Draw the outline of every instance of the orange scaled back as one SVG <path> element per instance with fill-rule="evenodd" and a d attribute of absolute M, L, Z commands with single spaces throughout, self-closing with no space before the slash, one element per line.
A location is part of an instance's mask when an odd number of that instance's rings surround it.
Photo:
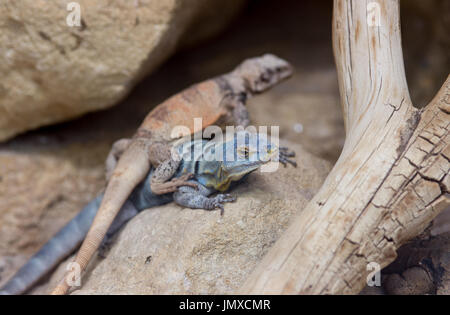
<path fill-rule="evenodd" d="M 151 132 L 152 137 L 160 139 L 170 140 L 170 134 L 174 127 L 179 126 L 186 126 L 191 130 L 191 134 L 201 130 L 194 130 L 194 118 L 202 118 L 202 128 L 206 127 L 215 123 L 226 113 L 226 109 L 221 106 L 224 95 L 223 91 L 217 83 L 213 80 L 207 80 L 191 87 L 171 97 L 159 105 L 147 115 L 140 127 Z"/>

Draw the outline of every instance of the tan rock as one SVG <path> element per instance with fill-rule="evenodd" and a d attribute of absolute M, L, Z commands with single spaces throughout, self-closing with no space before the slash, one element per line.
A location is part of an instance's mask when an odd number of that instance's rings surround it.
<path fill-rule="evenodd" d="M 0 159 L 0 286 L 50 238 L 68 221 L 78 213 L 84 204 L 91 200 L 104 185 L 104 171 L 103 166 L 104 156 L 109 148 L 107 144 L 86 141 L 83 145 L 78 144 L 56 147 L 52 145 L 41 143 L 44 148 L 39 150 L 23 145 L 18 150 L 6 149 L 1 148 Z"/>
<path fill-rule="evenodd" d="M 153 294 L 190 293 L 197 294 L 230 293 L 241 285 L 256 264 L 285 229 L 294 213 L 301 210 L 316 192 L 330 169 L 330 164 L 308 153 L 299 146 L 288 143 L 297 153 L 298 168 L 281 168 L 275 173 L 254 173 L 231 193 L 238 196 L 237 202 L 226 205 L 223 218 L 217 211 L 194 210 L 180 207 L 172 203 L 167 205 L 146 210 L 130 221 L 119 234 L 114 245 L 105 259 L 92 266 L 86 276 L 81 290 L 75 291 L 76 294 Z M 66 264 L 62 264 L 52 277 L 50 287 L 58 280 Z M 34 293 L 45 293 L 48 289 L 48 285 L 39 289 Z"/>
<path fill-rule="evenodd" d="M 88 112 L 112 106 L 125 96 L 141 77 L 153 70 L 173 53 L 181 41 L 191 43 L 214 33 L 223 27 L 242 7 L 246 0 L 220 1 L 194 0 L 185 1 L 168 0 L 134 1 L 79 0 L 81 11 L 80 26 L 69 27 L 66 22 L 67 16 L 75 11 L 67 11 L 67 1 L 26 0 L 22 1 L 7 0 L 0 3 L 0 71 L 2 78 L 0 85 L 0 141 L 7 139 L 23 131 L 72 118 Z"/>
<path fill-rule="evenodd" d="M 427 272 L 427 271 L 420 267 L 412 267 L 403 272 L 401 276 L 398 274 L 393 274 L 388 277 L 384 286 L 387 293 L 393 295 L 421 295 L 431 293 L 433 289 L 433 281 L 431 277 Z"/>
<path fill-rule="evenodd" d="M 382 284 L 387 294 L 447 294 L 450 290 L 450 233 L 443 233 L 430 237 L 430 229 L 427 229 L 423 234 L 401 247 L 398 251 L 398 257 L 393 263 L 384 269 L 385 276 L 382 280 Z"/>

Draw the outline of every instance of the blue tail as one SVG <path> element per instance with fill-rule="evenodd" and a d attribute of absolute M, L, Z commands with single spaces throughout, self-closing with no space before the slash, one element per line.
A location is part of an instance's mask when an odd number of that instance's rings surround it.
<path fill-rule="evenodd" d="M 81 243 L 88 231 L 100 205 L 103 195 L 101 194 L 93 200 L 73 219 L 65 226 L 51 239 L 9 280 L 4 287 L 0 289 L 0 294 L 21 294 L 27 291 L 60 262 L 71 254 Z"/>

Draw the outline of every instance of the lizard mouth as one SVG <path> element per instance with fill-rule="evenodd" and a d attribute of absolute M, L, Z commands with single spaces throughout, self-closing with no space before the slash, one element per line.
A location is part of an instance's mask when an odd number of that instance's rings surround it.
<path fill-rule="evenodd" d="M 267 163 L 272 161 L 272 162 L 277 160 L 279 154 L 279 150 L 277 146 L 273 145 L 271 145 L 267 150 L 267 158 L 263 160 L 262 161 L 262 162 Z"/>

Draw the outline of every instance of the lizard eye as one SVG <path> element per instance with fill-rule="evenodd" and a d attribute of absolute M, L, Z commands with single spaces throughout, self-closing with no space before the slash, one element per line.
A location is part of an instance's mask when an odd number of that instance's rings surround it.
<path fill-rule="evenodd" d="M 247 158 L 249 157 L 249 151 L 248 147 L 245 147 L 244 150 L 244 157 Z"/>
<path fill-rule="evenodd" d="M 243 157 L 247 159 L 248 157 L 249 159 L 249 148 L 246 146 L 244 147 L 240 150 L 241 156 L 245 156 Z"/>

